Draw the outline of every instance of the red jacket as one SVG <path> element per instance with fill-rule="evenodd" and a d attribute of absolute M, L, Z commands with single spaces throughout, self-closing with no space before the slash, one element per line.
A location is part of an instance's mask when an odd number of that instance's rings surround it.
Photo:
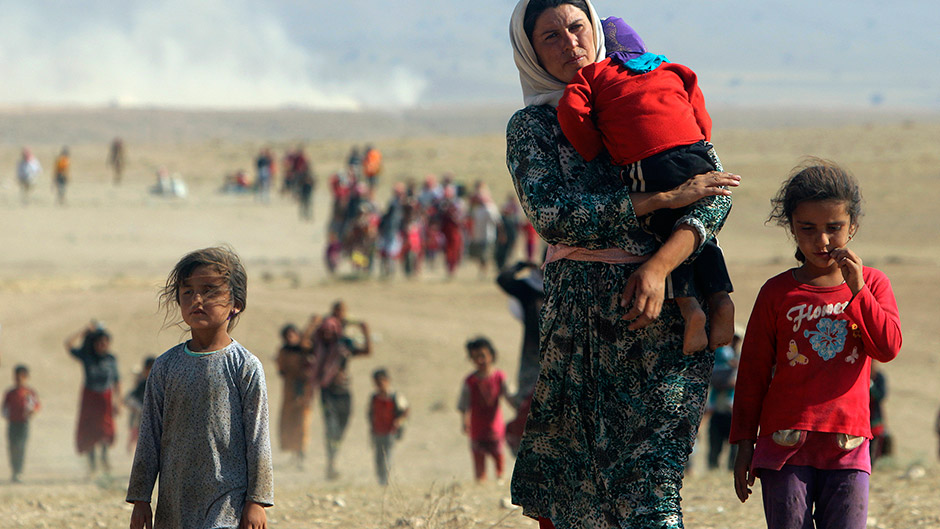
<path fill-rule="evenodd" d="M 789 270 L 767 281 L 758 295 L 747 326 L 735 388 L 731 440 L 756 439 L 759 433 L 762 438 L 784 428 L 871 437 L 869 413 L 870 364 L 872 359 L 885 362 L 897 357 L 902 341 L 897 305 L 888 278 L 878 269 L 863 267 L 865 285 L 853 299 L 850 289 L 844 283 L 834 287 L 815 287 L 798 282 Z"/>
<path fill-rule="evenodd" d="M 38 396 L 34 390 L 28 387 L 24 386 L 22 387 L 15 387 L 7 392 L 4 398 L 2 406 L 2 413 L 11 423 L 23 423 L 28 422 L 30 416 L 40 408 L 40 404 Z"/>
<path fill-rule="evenodd" d="M 559 122 L 565 135 L 586 161 L 591 161 L 606 147 L 615 165 L 627 165 L 668 149 L 710 139 L 711 119 L 706 110 L 702 92 L 698 87 L 695 73 L 683 65 L 663 62 L 657 69 L 641 74 L 632 74 L 623 67 L 613 63 L 609 59 L 583 67 L 567 87 L 557 109 Z"/>

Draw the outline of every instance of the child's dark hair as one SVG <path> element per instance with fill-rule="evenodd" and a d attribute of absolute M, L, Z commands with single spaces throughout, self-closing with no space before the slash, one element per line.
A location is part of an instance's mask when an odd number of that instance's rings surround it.
<path fill-rule="evenodd" d="M 171 318 L 173 304 L 179 305 L 180 287 L 184 281 L 190 277 L 194 270 L 202 266 L 211 267 L 224 277 L 228 286 L 231 300 L 238 311 L 229 319 L 228 330 L 234 328 L 241 313 L 246 309 L 247 295 L 247 274 L 237 254 L 231 247 L 224 246 L 201 249 L 191 252 L 183 257 L 172 270 L 160 295 L 160 305 L 166 312 L 165 322 Z"/>
<path fill-rule="evenodd" d="M 109 332 L 103 328 L 99 328 L 87 332 L 84 337 L 81 348 L 82 351 L 87 354 L 91 354 L 95 352 L 95 344 L 102 339 L 111 340 L 111 336 Z"/>
<path fill-rule="evenodd" d="M 808 201 L 836 201 L 844 203 L 852 225 L 857 225 L 863 213 L 861 207 L 862 197 L 858 183 L 854 176 L 834 162 L 814 157 L 810 157 L 793 169 L 771 201 L 773 208 L 767 222 L 774 222 L 783 227 L 792 228 L 792 215 L 799 204 Z M 797 247 L 796 258 L 805 263 L 805 257 Z"/>
<path fill-rule="evenodd" d="M 299 334 L 300 332 L 298 328 L 295 324 L 289 323 L 281 327 L 280 334 L 282 341 L 287 341 L 287 336 L 290 332 L 294 332 Z"/>
<path fill-rule="evenodd" d="M 16 376 L 25 375 L 29 375 L 29 370 L 27 366 L 23 364 L 19 364 L 14 367 L 14 375 Z"/>
<path fill-rule="evenodd" d="M 377 382 L 381 379 L 389 380 L 390 378 L 388 372 L 385 368 L 379 368 L 372 372 L 373 381 Z"/>
<path fill-rule="evenodd" d="M 495 362 L 497 358 L 497 352 L 488 338 L 480 336 L 466 342 L 466 348 L 468 355 L 468 357 L 471 356 L 473 351 L 484 348 L 490 351 L 493 361 Z"/>
<path fill-rule="evenodd" d="M 152 356 L 149 356 L 145 358 L 144 363 L 144 369 L 150 369 L 154 365 L 155 361 L 156 358 Z"/>

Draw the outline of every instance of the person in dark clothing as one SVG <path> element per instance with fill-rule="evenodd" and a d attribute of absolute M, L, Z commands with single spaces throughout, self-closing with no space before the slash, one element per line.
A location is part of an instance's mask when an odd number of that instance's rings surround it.
<path fill-rule="evenodd" d="M 873 362 L 870 375 L 870 419 L 873 438 L 869 445 L 872 464 L 882 456 L 891 455 L 892 449 L 892 440 L 886 425 L 882 404 L 887 395 L 887 380 L 882 371 Z"/>
<path fill-rule="evenodd" d="M 521 310 L 520 318 L 523 324 L 523 339 L 517 383 L 517 393 L 512 399 L 517 407 L 517 416 L 506 425 L 506 441 L 513 453 L 517 451 L 523 433 L 534 388 L 540 371 L 539 340 L 539 314 L 544 297 L 544 287 L 542 281 L 542 272 L 539 266 L 531 262 L 521 261 L 503 270 L 498 276 L 496 281 L 500 288 L 516 301 Z M 524 276 L 522 271 L 529 271 Z"/>

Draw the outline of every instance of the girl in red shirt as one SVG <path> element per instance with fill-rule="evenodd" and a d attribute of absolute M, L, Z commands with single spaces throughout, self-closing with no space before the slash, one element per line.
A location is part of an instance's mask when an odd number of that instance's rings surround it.
<path fill-rule="evenodd" d="M 458 403 L 458 409 L 461 414 L 463 431 L 470 437 L 474 466 L 475 478 L 478 482 L 485 480 L 485 461 L 487 454 L 494 459 L 497 479 L 502 479 L 504 467 L 503 447 L 505 436 L 505 425 L 500 407 L 501 398 L 511 403 L 509 397 L 510 393 L 505 373 L 494 366 L 496 352 L 489 340 L 483 337 L 478 337 L 466 343 L 467 353 L 477 369 L 465 378 Z"/>
<path fill-rule="evenodd" d="M 738 373 L 730 439 L 739 446 L 734 469 L 735 492 L 742 502 L 748 498 L 756 476 L 761 478 L 764 510 L 769 529 L 813 526 L 858 529 L 866 528 L 870 462 L 869 379 L 872 359 L 885 363 L 897 356 L 901 343 L 898 309 L 888 278 L 879 270 L 863 265 L 861 258 L 847 246 L 856 233 L 860 216 L 861 196 L 856 179 L 834 163 L 812 158 L 807 164 L 796 168 L 772 201 L 774 209 L 770 219 L 791 230 L 797 245 L 796 258 L 803 264 L 768 280 L 758 295 L 747 326 Z"/>

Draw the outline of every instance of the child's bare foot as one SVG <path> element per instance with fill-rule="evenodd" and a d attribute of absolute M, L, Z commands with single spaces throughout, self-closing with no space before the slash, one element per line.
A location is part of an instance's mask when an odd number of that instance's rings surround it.
<path fill-rule="evenodd" d="M 713 350 L 719 347 L 730 344 L 734 336 L 734 305 L 728 292 L 718 292 L 709 296 L 708 300 L 709 312 L 710 335 L 709 336 L 708 347 Z"/>
<path fill-rule="evenodd" d="M 706 348 L 709 342 L 708 336 L 705 330 L 706 324 L 706 316 L 701 306 L 695 298 L 691 297 L 675 298 L 685 323 L 683 347 L 683 353 L 687 355 L 693 354 Z"/>

